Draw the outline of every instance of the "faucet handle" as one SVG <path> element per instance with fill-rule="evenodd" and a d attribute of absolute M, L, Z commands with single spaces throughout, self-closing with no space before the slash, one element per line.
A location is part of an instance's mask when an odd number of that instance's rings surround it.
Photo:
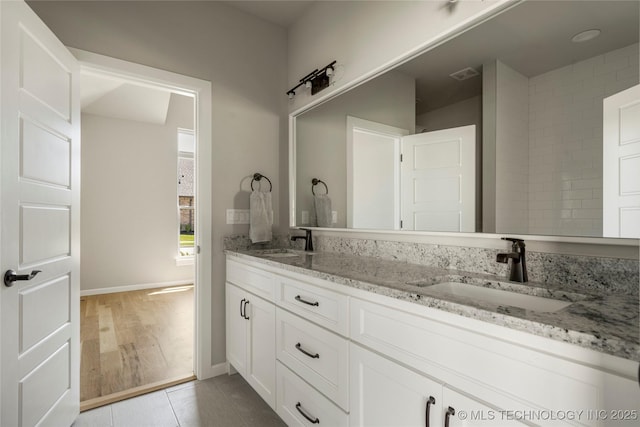
<path fill-rule="evenodd" d="M 525 246 L 525 243 L 523 239 L 514 238 L 506 237 L 502 237 L 501 240 L 504 240 L 512 242 L 512 246 L 514 250 L 517 248 L 524 250 Z"/>
<path fill-rule="evenodd" d="M 514 243 L 519 242 L 524 242 L 524 240 L 522 239 L 506 237 L 502 237 L 501 240 L 503 240 L 510 241 Z"/>

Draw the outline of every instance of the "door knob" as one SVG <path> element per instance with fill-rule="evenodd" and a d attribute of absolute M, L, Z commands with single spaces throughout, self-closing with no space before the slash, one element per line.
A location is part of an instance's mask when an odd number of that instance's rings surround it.
<path fill-rule="evenodd" d="M 37 274 L 41 272 L 40 270 L 34 270 L 29 274 L 22 275 L 18 275 L 14 270 L 7 270 L 4 275 L 4 284 L 8 287 L 13 287 L 13 282 L 18 281 L 27 281 L 33 279 Z"/>

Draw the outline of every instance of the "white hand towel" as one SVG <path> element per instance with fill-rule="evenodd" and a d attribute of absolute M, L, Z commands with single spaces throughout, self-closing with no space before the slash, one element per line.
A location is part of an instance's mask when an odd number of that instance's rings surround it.
<path fill-rule="evenodd" d="M 251 192 L 250 199 L 250 224 L 249 235 L 252 243 L 272 241 L 272 231 L 273 217 L 271 192 L 256 191 Z"/>
<path fill-rule="evenodd" d="M 332 227 L 332 217 L 331 200 L 326 194 L 314 195 L 314 203 L 317 222 L 317 227 Z"/>

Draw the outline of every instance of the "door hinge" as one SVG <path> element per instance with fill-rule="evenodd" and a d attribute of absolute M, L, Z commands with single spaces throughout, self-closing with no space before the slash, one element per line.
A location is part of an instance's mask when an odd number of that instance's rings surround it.
<path fill-rule="evenodd" d="M 400 227 L 402 230 L 403 226 L 403 222 L 401 219 L 400 223 Z"/>
<path fill-rule="evenodd" d="M 400 162 L 403 162 L 403 154 L 400 154 Z"/>
<path fill-rule="evenodd" d="M 198 244 L 196 247 L 196 254 L 200 254 L 200 247 Z"/>

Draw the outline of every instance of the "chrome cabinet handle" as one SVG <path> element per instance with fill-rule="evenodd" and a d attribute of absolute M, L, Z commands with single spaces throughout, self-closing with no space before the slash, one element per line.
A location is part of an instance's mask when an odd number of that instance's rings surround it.
<path fill-rule="evenodd" d="M 297 343 L 295 347 L 301 352 L 311 358 L 315 358 L 317 359 L 319 358 L 319 354 L 318 353 L 314 354 L 308 352 L 301 347 L 301 343 Z"/>
<path fill-rule="evenodd" d="M 431 396 L 427 399 L 426 408 L 426 421 L 425 423 L 426 427 L 429 427 L 430 425 L 430 413 L 431 405 L 434 405 L 436 402 L 435 398 L 432 396 Z"/>
<path fill-rule="evenodd" d="M 294 299 L 305 304 L 313 306 L 319 306 L 319 302 L 310 302 L 306 300 L 305 300 L 299 295 L 297 295 Z"/>
<path fill-rule="evenodd" d="M 313 418 L 306 414 L 306 412 L 302 410 L 302 406 L 300 402 L 297 402 L 297 403 L 295 406 L 299 413 L 304 416 L 307 420 L 313 424 L 318 424 L 320 423 L 319 418 Z"/>
<path fill-rule="evenodd" d="M 15 281 L 27 281 L 32 280 L 35 276 L 41 272 L 40 270 L 34 270 L 29 274 L 22 275 L 18 275 L 14 270 L 6 270 L 4 277 L 4 284 L 8 287 L 12 287 Z"/>
<path fill-rule="evenodd" d="M 447 427 L 449 427 L 449 423 L 450 419 L 451 416 L 455 415 L 455 409 L 449 406 L 446 412 L 445 417 L 445 422 L 444 426 Z"/>

